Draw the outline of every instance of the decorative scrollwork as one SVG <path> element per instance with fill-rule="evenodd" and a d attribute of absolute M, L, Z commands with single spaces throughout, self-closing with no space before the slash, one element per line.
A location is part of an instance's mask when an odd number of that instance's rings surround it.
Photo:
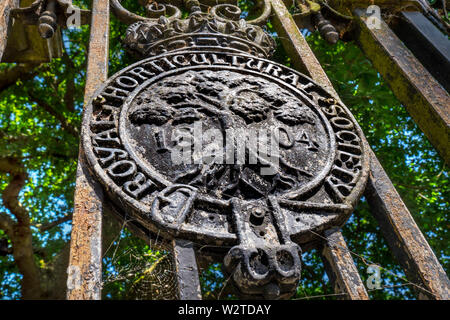
<path fill-rule="evenodd" d="M 164 16 L 167 14 L 166 7 L 165 5 L 153 2 L 151 3 L 150 3 L 145 6 L 146 12 L 148 17 L 153 18 L 159 18 L 160 16 Z"/>
<path fill-rule="evenodd" d="M 145 6 L 147 18 L 131 12 L 121 5 L 121 0 L 111 0 L 111 7 L 113 12 L 120 21 L 130 25 L 136 22 L 143 21 L 155 21 L 162 16 L 167 17 L 170 22 L 181 18 L 181 11 L 176 7 L 171 4 L 151 2 Z M 217 4 L 219 5 L 212 6 L 209 12 L 213 17 L 222 22 L 233 21 L 238 21 L 242 13 L 240 7 L 230 4 Z M 258 25 L 262 25 L 266 23 L 271 13 L 271 6 L 269 0 L 258 0 L 256 6 L 261 8 L 261 13 L 259 17 L 248 21 L 248 24 Z M 185 8 L 191 13 L 200 13 L 201 11 L 200 5 L 204 2 L 203 1 L 193 0 L 183 1 Z"/>
<path fill-rule="evenodd" d="M 157 21 L 160 16 L 164 17 L 167 15 L 170 17 L 166 18 L 170 21 L 181 18 L 181 11 L 175 6 L 168 4 L 155 3 L 153 2 L 145 6 L 147 17 L 143 17 L 131 12 L 122 6 L 120 0 L 111 0 L 111 8 L 116 17 L 122 22 L 129 25 L 140 21 L 149 22 L 153 22 Z"/>
<path fill-rule="evenodd" d="M 240 8 L 237 6 L 229 4 L 220 4 L 211 8 L 211 13 L 214 17 L 220 21 L 227 21 L 232 20 L 237 21 L 240 17 L 242 12 Z M 258 0 L 256 6 L 262 8 L 262 12 L 258 17 L 251 20 L 245 21 L 249 24 L 258 25 L 262 25 L 266 23 L 270 15 L 271 11 L 271 6 L 269 0 Z"/>
<path fill-rule="evenodd" d="M 270 16 L 271 12 L 271 5 L 269 1 L 270 0 L 260 0 L 257 2 L 257 6 L 261 7 L 262 5 L 262 12 L 260 16 L 251 20 L 246 21 L 250 24 L 258 25 L 262 25 L 266 23 L 268 20 Z"/>
<path fill-rule="evenodd" d="M 234 20 L 235 21 L 239 20 L 241 13 L 242 13 L 240 8 L 236 6 L 228 4 L 220 4 L 211 8 L 211 15 L 215 17 L 217 20 L 226 22 L 230 20 Z"/>

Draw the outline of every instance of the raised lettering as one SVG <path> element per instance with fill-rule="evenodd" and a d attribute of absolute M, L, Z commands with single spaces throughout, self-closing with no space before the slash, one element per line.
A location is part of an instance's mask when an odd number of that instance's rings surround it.
<path fill-rule="evenodd" d="M 114 178 L 122 178 L 127 177 L 135 173 L 136 169 L 136 165 L 133 161 L 127 160 L 120 160 L 122 161 L 115 162 L 110 165 L 106 170 L 109 175 Z"/>
<path fill-rule="evenodd" d="M 95 147 L 94 148 L 95 151 L 99 157 L 99 161 L 103 166 L 107 163 L 112 160 L 116 160 L 123 159 L 127 157 L 127 152 L 123 150 L 115 148 Z"/>
<path fill-rule="evenodd" d="M 139 198 L 142 194 L 145 191 L 151 187 L 156 185 L 150 180 L 145 178 L 145 176 L 141 173 L 137 173 L 137 174 L 133 180 L 131 181 L 126 182 L 123 186 L 124 190 L 135 198 Z"/>

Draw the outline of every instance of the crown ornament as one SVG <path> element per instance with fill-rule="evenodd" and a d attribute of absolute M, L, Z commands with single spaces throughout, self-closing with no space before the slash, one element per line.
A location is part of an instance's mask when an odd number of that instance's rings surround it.
<path fill-rule="evenodd" d="M 198 48 L 204 50 L 235 50 L 263 58 L 269 58 L 275 50 L 275 41 L 264 29 L 256 25 L 251 24 L 240 18 L 241 10 L 233 5 L 223 4 L 212 7 L 207 13 L 201 12 L 199 8 L 192 10 L 190 15 L 185 19 L 178 18 L 172 19 L 162 16 L 156 20 L 145 20 L 136 22 L 130 25 L 123 40 L 124 46 L 138 58 L 146 58 L 177 50 Z"/>

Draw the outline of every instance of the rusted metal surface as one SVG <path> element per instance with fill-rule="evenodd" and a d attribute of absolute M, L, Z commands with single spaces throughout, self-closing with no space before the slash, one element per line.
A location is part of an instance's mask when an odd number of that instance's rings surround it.
<path fill-rule="evenodd" d="M 345 241 L 339 229 L 335 228 L 324 232 L 324 236 L 326 239 L 323 244 L 322 253 L 322 259 L 329 278 L 337 293 L 346 293 L 340 297 L 342 298 L 352 300 L 368 300 L 369 298 L 363 283 L 360 277 L 351 255 L 348 249 Z"/>
<path fill-rule="evenodd" d="M 420 34 L 421 40 L 426 41 L 444 58 L 447 63 L 450 63 L 450 41 L 446 35 L 441 32 L 420 12 L 411 12 L 405 11 L 400 13 L 414 28 L 417 34 Z"/>
<path fill-rule="evenodd" d="M 67 298 L 70 300 L 99 300 L 101 296 L 101 252 L 102 240 L 101 236 L 102 212 L 102 206 L 103 194 L 97 183 L 92 179 L 86 167 L 84 158 L 80 155 L 78 163 L 76 184 L 74 213 L 72 222 L 71 245 L 69 265 L 67 271 L 68 275 L 67 286 Z"/>
<path fill-rule="evenodd" d="M 274 26 L 283 45 L 283 46 L 292 60 L 294 68 L 305 73 L 311 77 L 318 83 L 334 94 L 337 99 L 337 96 L 330 81 L 324 72 L 320 64 L 308 45 L 305 39 L 301 33 L 293 18 L 286 7 L 283 0 L 270 0 L 272 7 L 272 18 Z"/>
<path fill-rule="evenodd" d="M 272 7 L 272 13 L 271 20 L 284 48 L 288 54 L 292 61 L 294 68 L 310 77 L 316 82 L 325 88 L 339 100 L 339 98 L 332 84 L 301 32 L 294 18 L 288 11 L 287 5 L 292 5 L 286 0 L 270 0 Z M 311 21 L 311 29 L 315 23 Z M 313 15 L 312 12 L 307 15 Z"/>
<path fill-rule="evenodd" d="M 232 49 L 245 52 L 260 57 L 270 57 L 275 49 L 275 43 L 271 36 L 265 32 L 262 28 L 247 23 L 239 19 L 241 11 L 238 7 L 230 5 L 213 6 L 208 14 L 197 11 L 184 19 L 176 19 L 172 21 L 163 17 L 152 22 L 146 21 L 136 23 L 128 28 L 124 41 L 126 48 L 140 58 L 144 58 L 162 54 L 166 52 L 185 49 L 210 48 L 214 47 L 226 50 Z M 155 29 L 161 31 L 149 39 L 149 36 Z M 232 12 L 229 16 L 224 18 L 224 12 Z"/>
<path fill-rule="evenodd" d="M 440 291 L 435 289 L 431 292 L 441 292 L 441 297 L 448 297 L 448 279 L 439 263 L 415 224 L 415 228 L 410 230 L 409 237 L 404 238 L 407 242 L 404 247 L 398 245 L 401 235 L 394 229 L 387 224 L 379 223 L 384 234 L 392 239 L 390 242 L 392 248 L 397 248 L 394 252 L 399 261 L 406 261 L 403 266 L 405 270 L 412 270 L 409 265 L 420 265 L 422 269 L 421 274 L 424 279 L 428 279 L 427 284 L 429 288 L 435 287 L 442 288 Z M 366 197 L 378 200 L 370 202 L 372 208 L 383 214 L 386 218 L 390 217 L 393 206 L 397 206 L 404 209 L 399 214 L 398 219 L 408 221 L 413 221 L 411 215 L 393 186 L 389 178 L 374 154 L 370 151 L 372 155 L 371 159 L 371 170 L 378 174 L 369 176 L 368 187 L 370 191 L 366 192 Z M 323 85 L 331 85 L 323 69 L 317 60 L 312 58 L 313 54 L 300 32 L 293 27 L 290 22 L 282 24 L 278 24 L 277 32 L 281 34 L 288 31 L 283 29 L 283 25 L 289 25 L 293 34 L 297 39 L 297 46 L 292 45 L 287 41 L 282 44 L 291 47 L 292 57 L 301 61 L 306 56 L 306 61 L 299 64 L 312 79 Z M 423 239 L 423 248 L 429 248 L 421 254 L 426 257 L 432 257 L 429 269 L 417 251 L 415 255 L 410 255 L 408 247 L 414 248 L 414 234 L 419 233 L 418 239 Z M 277 0 L 277 6 L 274 6 L 274 14 L 278 17 L 283 17 L 283 11 L 286 15 L 287 10 L 282 8 L 282 2 Z M 410 278 L 415 280 L 414 271 L 406 272 Z M 384 181 L 384 184 L 377 183 L 377 180 Z M 278 14 L 277 11 L 280 6 L 282 10 Z M 331 86 L 331 89 L 337 97 L 337 94 Z M 397 239 L 396 243 L 393 239 Z"/>
<path fill-rule="evenodd" d="M 393 254 L 405 271 L 409 280 L 425 289 L 421 291 L 416 285 L 414 288 L 419 290 L 419 298 L 426 298 L 444 300 L 450 299 L 450 282 L 444 270 L 403 202 L 373 153 L 371 155 L 371 176 L 365 194 L 371 210 L 378 222 L 381 230 Z"/>
<path fill-rule="evenodd" d="M 10 32 L 10 26 L 12 25 L 10 17 L 11 9 L 18 6 L 19 0 L 3 0 L 0 4 L 0 61 L 2 61 L 2 57 L 6 47 L 8 36 Z"/>
<path fill-rule="evenodd" d="M 426 0 L 329 0 L 327 2 L 328 6 L 341 14 L 352 16 L 355 9 L 361 8 L 363 9 L 367 8 L 372 12 L 373 8 L 369 8 L 371 5 L 375 5 L 379 7 L 384 11 L 389 13 L 389 15 L 393 16 L 397 14 L 401 11 L 420 11 L 436 26 L 445 33 L 450 32 L 449 24 L 444 22 L 438 11 L 431 7 L 430 2 Z"/>
<path fill-rule="evenodd" d="M 169 16 L 169 20 L 177 19 L 181 17 L 181 10 L 174 5 L 170 4 L 163 4 L 152 2 L 145 6 L 147 17 L 143 17 L 134 13 L 129 11 L 121 5 L 121 0 L 111 0 L 111 8 L 113 13 L 119 20 L 125 24 L 131 24 L 140 21 L 144 21 L 148 22 L 155 21 L 159 18 L 160 15 Z"/>
<path fill-rule="evenodd" d="M 175 262 L 178 284 L 179 300 L 201 300 L 201 291 L 199 279 L 199 272 L 197 265 L 193 243 L 189 241 L 179 239 L 175 239 L 173 242 L 173 255 Z"/>
<path fill-rule="evenodd" d="M 380 20 L 380 28 L 369 28 L 367 24 L 367 18 L 363 9 L 356 9 L 355 14 L 359 17 L 358 22 L 359 28 L 357 37 L 362 49 L 389 85 L 394 93 L 406 108 L 414 120 L 446 162 L 450 164 L 450 95 L 432 76 L 398 38 L 384 21 Z"/>
<path fill-rule="evenodd" d="M 113 76 L 99 89 L 87 107 L 82 129 L 83 144 L 90 166 L 111 199 L 149 230 L 168 238 L 181 238 L 212 246 L 227 244 L 234 246 L 224 258 L 225 268 L 241 297 L 287 298 L 294 293 L 301 273 L 300 248 L 298 244 L 310 240 L 310 231 L 318 232 L 343 223 L 348 217 L 363 191 L 368 174 L 368 164 L 361 130 L 348 110 L 321 87 L 298 72 L 265 59 L 273 52 L 274 41 L 262 28 L 241 21 L 239 7 L 219 4 L 204 14 L 196 5 L 187 19 L 171 21 L 163 17 L 155 21 L 137 22 L 129 27 L 124 42 L 134 52 L 145 59 L 124 69 Z M 209 138 L 201 135 L 212 133 L 221 140 L 211 163 L 206 148 Z M 179 148 L 190 140 L 197 151 L 181 156 Z M 259 132 L 259 141 L 251 142 L 248 134 Z M 242 146 L 249 159 L 240 156 L 237 146 Z M 181 134 L 188 139 L 178 142 L 173 138 Z M 269 145 L 273 146 L 270 151 L 261 151 Z M 160 31 L 155 37 L 154 30 Z"/>
<path fill-rule="evenodd" d="M 49 62 L 52 58 L 56 58 L 62 56 L 62 38 L 60 30 L 58 28 L 54 30 L 54 36 L 50 39 L 43 39 L 39 34 L 38 27 L 35 25 L 28 25 L 24 16 L 17 17 L 13 15 L 15 11 L 25 9 L 22 8 L 32 4 L 34 0 L 23 0 L 19 2 L 22 7 L 20 8 L 12 9 L 10 13 L 10 29 L 8 32 L 8 38 L 1 36 L 0 38 L 0 42 L 7 40 L 7 44 L 3 43 L 2 46 L 7 45 L 2 55 L 0 54 L 2 62 L 29 63 L 34 63 Z M 7 16 L 1 15 L 0 19 L 8 18 Z M 0 7 L 5 3 L 1 2 Z"/>
<path fill-rule="evenodd" d="M 66 27 L 73 22 L 73 14 L 77 12 L 81 24 L 89 24 L 91 18 L 89 10 L 84 10 L 77 7 L 72 4 L 72 0 L 25 0 L 21 2 L 21 7 L 13 10 L 11 15 L 15 18 L 20 20 L 27 25 L 38 25 L 41 37 L 46 38 L 51 38 L 57 30 L 57 26 Z"/>
<path fill-rule="evenodd" d="M 329 21 L 325 19 L 320 11 L 312 15 L 312 20 L 317 28 L 320 34 L 327 42 L 331 44 L 335 44 L 339 39 L 339 35 L 335 27 Z"/>
<path fill-rule="evenodd" d="M 397 15 L 397 18 L 390 21 L 389 25 L 395 33 L 421 63 L 445 89 L 448 93 L 450 90 L 450 41 L 447 36 L 443 33 L 434 25 L 420 12 L 404 11 Z"/>
<path fill-rule="evenodd" d="M 102 205 L 103 197 L 101 189 L 97 183 L 92 179 L 85 163 L 84 152 L 80 146 L 75 195 L 75 202 L 71 240 L 71 250 L 68 271 L 68 299 L 74 300 L 95 299 L 100 299 L 101 289 L 101 241 L 102 219 Z M 100 84 L 107 79 L 109 28 L 109 0 L 94 0 L 92 7 L 92 18 L 85 95 L 85 104 Z"/>

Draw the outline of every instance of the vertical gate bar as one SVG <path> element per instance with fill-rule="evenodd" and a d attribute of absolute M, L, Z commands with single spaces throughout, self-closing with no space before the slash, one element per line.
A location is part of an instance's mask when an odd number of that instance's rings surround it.
<path fill-rule="evenodd" d="M 365 196 L 370 206 L 370 210 L 378 222 L 382 233 L 386 240 L 393 254 L 405 271 L 410 281 L 424 287 L 427 291 L 419 290 L 419 298 L 443 299 L 447 300 L 450 299 L 450 282 L 444 270 L 406 207 L 391 182 L 386 175 L 374 154 L 371 151 L 371 176 L 366 189 Z"/>
<path fill-rule="evenodd" d="M 270 0 L 272 7 L 272 16 L 273 24 L 284 47 L 289 56 L 292 60 L 294 68 L 310 76 L 315 81 L 325 88 L 337 98 L 339 98 L 331 83 L 314 54 L 309 47 L 305 39 L 299 30 L 293 18 L 284 4 L 283 0 Z"/>
<path fill-rule="evenodd" d="M 450 95 L 423 66 L 411 52 L 381 18 L 379 28 L 369 27 L 367 17 L 364 9 L 355 9 L 359 28 L 357 38 L 361 48 L 372 62 L 375 67 L 389 84 L 393 92 L 400 101 L 404 105 L 411 116 L 448 165 L 450 161 Z"/>
<path fill-rule="evenodd" d="M 323 244 L 322 253 L 322 258 L 327 273 L 336 293 L 345 293 L 344 299 L 355 300 L 369 300 L 369 298 L 364 285 L 361 279 L 341 232 L 337 227 L 323 232 L 326 239 Z"/>
<path fill-rule="evenodd" d="M 447 36 L 445 35 L 426 18 L 421 12 L 408 11 L 404 11 L 400 13 L 411 25 L 414 30 L 414 34 L 420 35 L 420 41 L 425 41 L 434 51 L 442 57 L 442 61 L 445 61 L 445 63 L 450 64 L 450 42 Z"/>
<path fill-rule="evenodd" d="M 5 51 L 7 42 L 9 29 L 8 27 L 11 25 L 10 20 L 11 20 L 10 15 L 10 10 L 13 8 L 18 7 L 20 1 L 16 0 L 3 0 L 0 4 L 0 62 L 1 62 L 4 51 Z"/>
<path fill-rule="evenodd" d="M 199 279 L 199 271 L 197 265 L 193 243 L 187 240 L 175 239 L 172 244 L 173 246 L 174 258 L 177 276 L 179 297 L 180 300 L 201 300 L 201 291 Z"/>
<path fill-rule="evenodd" d="M 304 38 L 282 0 L 270 0 L 272 5 L 273 13 L 273 23 L 276 30 L 281 39 L 283 46 L 288 53 L 292 60 L 295 68 L 305 73 L 322 86 L 329 90 L 336 98 L 340 100 L 325 72 Z M 334 287 L 337 293 L 342 293 L 341 289 L 347 294 L 347 298 L 354 299 L 368 299 L 368 296 L 362 283 L 356 268 L 348 251 L 345 241 L 339 231 L 338 233 L 330 234 L 330 237 L 335 238 L 339 241 L 346 250 L 341 250 L 334 248 L 328 240 L 324 245 L 322 257 L 330 279 L 334 283 Z M 348 286 L 355 285 L 355 292 Z M 369 145 L 365 142 L 367 147 Z"/>
<path fill-rule="evenodd" d="M 450 61 L 450 40 L 426 17 L 421 12 L 413 11 L 403 11 L 398 18 L 390 21 L 389 26 L 405 45 L 428 71 L 444 88 L 448 92 L 450 92 Z"/>
<path fill-rule="evenodd" d="M 67 298 L 71 300 L 99 300 L 101 296 L 101 281 L 102 267 L 101 254 L 102 206 L 103 196 L 101 188 L 89 173 L 81 144 L 80 143 L 77 173 L 71 239 L 71 246 L 68 273 L 68 291 Z M 90 35 L 84 105 L 85 105 L 97 88 L 107 79 L 108 65 L 109 35 L 109 0 L 93 0 L 92 9 L 92 19 L 90 29 Z"/>
<path fill-rule="evenodd" d="M 412 263 L 420 268 L 421 278 L 429 279 L 422 283 L 427 290 L 432 291 L 435 299 L 448 299 L 449 295 L 448 279 L 439 262 L 415 223 L 409 223 L 409 230 L 404 228 L 402 233 L 396 233 L 397 227 L 392 235 L 397 241 L 386 236 L 392 232 L 392 225 L 379 223 L 383 234 L 393 250 L 394 255 L 402 262 L 402 257 L 408 257 L 408 262 L 402 266 L 411 282 L 416 280 L 414 273 L 408 266 Z M 296 25 L 292 26 L 293 20 L 286 8 L 281 0 L 271 0 L 273 11 L 274 25 L 279 35 L 289 34 L 288 39 L 294 39 L 294 45 L 287 41 L 281 42 L 294 61 L 299 60 L 304 61 L 299 64 L 305 66 L 301 69 L 315 81 L 321 85 L 326 87 L 338 97 L 327 76 L 317 59 L 311 57 L 314 55 L 303 36 Z M 374 154 L 372 150 L 369 150 L 371 161 L 370 167 L 372 173 L 369 177 L 366 195 L 373 214 L 390 221 L 395 218 L 398 224 L 402 221 L 414 221 L 411 215 L 398 194 L 388 176 Z M 417 241 L 421 242 L 423 252 L 416 252 L 412 257 L 410 251 L 417 247 Z M 397 207 L 404 208 L 396 211 L 394 218 L 392 212 Z M 406 241 L 403 246 L 397 246 L 399 242 Z M 410 237 L 404 237 L 406 233 L 410 233 Z M 417 239 L 413 239 L 415 234 L 419 234 Z M 423 261 L 423 257 L 429 257 Z"/>

